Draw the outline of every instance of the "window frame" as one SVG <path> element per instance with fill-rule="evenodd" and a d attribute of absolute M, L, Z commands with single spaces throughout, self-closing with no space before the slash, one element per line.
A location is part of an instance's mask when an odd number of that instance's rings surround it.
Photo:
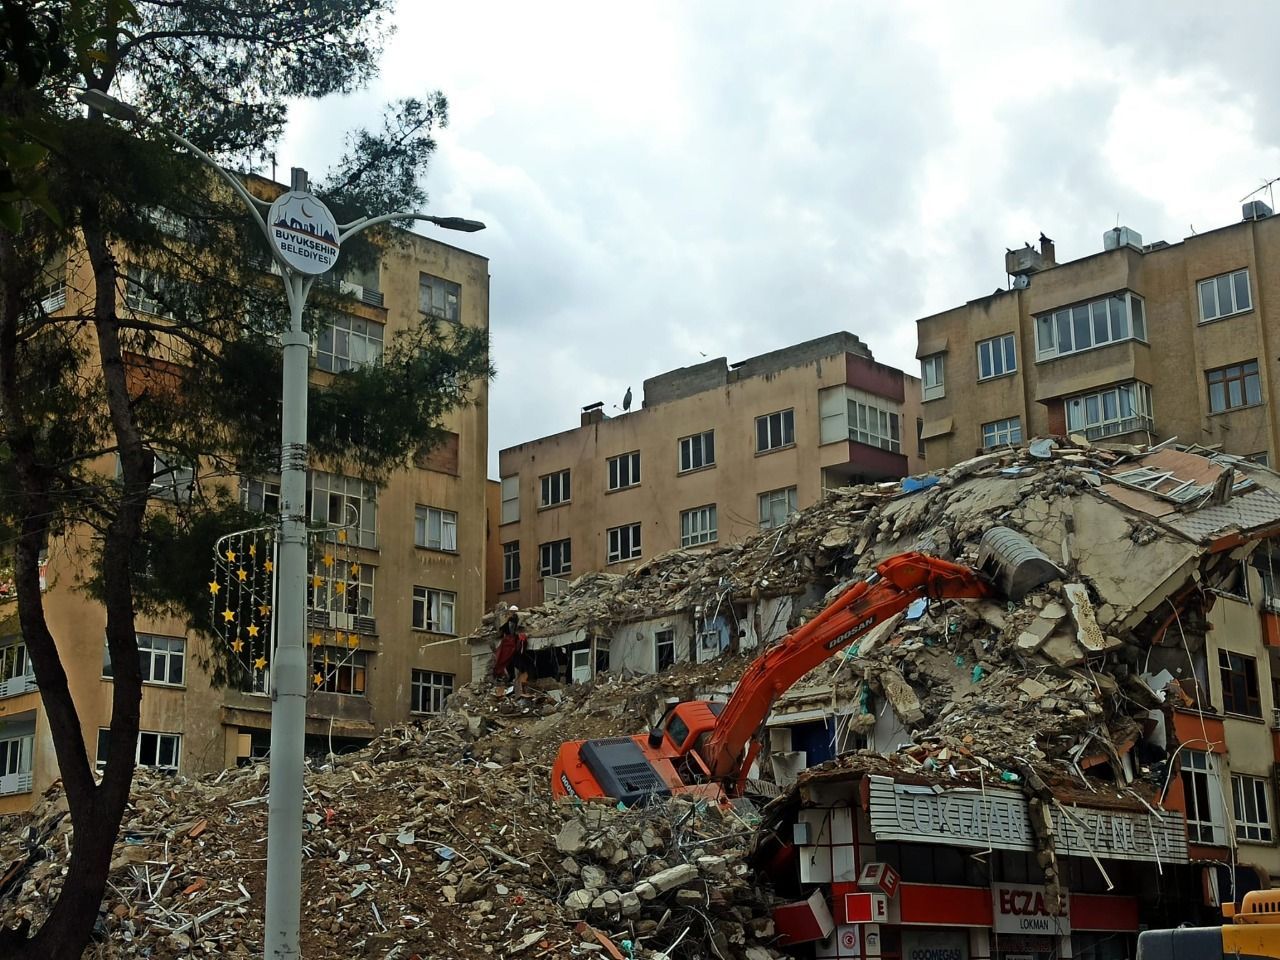
<path fill-rule="evenodd" d="M 1270 782 L 1268 778 L 1248 774 L 1232 773 L 1232 797 L 1236 839 L 1245 842 L 1270 844 L 1274 842 L 1275 833 L 1272 825 L 1269 786 Z M 1253 805 L 1252 816 L 1248 808 Z"/>
<path fill-rule="evenodd" d="M 309 469 L 307 478 L 306 501 L 306 515 L 311 521 L 331 525 L 354 533 L 353 545 L 374 550 L 378 549 L 377 519 L 378 509 L 377 487 L 372 482 L 355 477 Z M 340 516 L 336 521 L 331 515 L 335 497 L 339 498 Z M 356 523 L 351 525 L 347 507 L 355 507 Z"/>
<path fill-rule="evenodd" d="M 331 566 L 324 565 L 322 556 L 314 555 L 309 558 L 307 576 L 307 610 L 338 613 L 355 617 L 376 618 L 375 596 L 376 576 L 376 566 L 347 558 L 335 558 Z M 346 584 L 341 592 L 337 591 L 336 585 L 339 581 Z M 354 565 L 357 569 L 353 576 L 350 568 Z M 320 585 L 315 583 L 317 576 L 321 581 Z M 350 589 L 353 583 L 357 589 Z M 340 605 L 334 606 L 336 600 Z"/>
<path fill-rule="evenodd" d="M 34 668 L 24 640 L 19 638 L 14 641 L 0 644 L 0 684 L 13 680 L 27 678 L 34 678 Z"/>
<path fill-rule="evenodd" d="M 500 525 L 518 522 L 520 518 L 520 503 L 519 474 L 500 478 Z"/>
<path fill-rule="evenodd" d="M 539 476 L 540 489 L 539 509 L 547 509 L 560 506 L 571 502 L 571 467 L 558 470 Z M 560 495 L 558 499 L 551 499 L 556 494 Z"/>
<path fill-rule="evenodd" d="M 716 466 L 714 439 L 715 430 L 711 429 L 679 438 L 678 443 L 678 461 L 677 474 L 683 474 Z M 695 459 L 702 462 L 695 463 Z"/>
<path fill-rule="evenodd" d="M 1211 415 L 1262 405 L 1262 400 L 1260 368 L 1258 358 L 1205 370 L 1206 395 L 1208 410 Z M 1239 403 L 1231 403 L 1232 385 L 1238 385 Z M 1215 405 L 1215 387 L 1218 387 L 1222 405 Z M 1254 387 L 1256 399 L 1250 399 L 1250 384 Z"/>
<path fill-rule="evenodd" d="M 416 548 L 454 554 L 459 552 L 457 540 L 458 526 L 458 512 L 416 503 L 414 522 L 414 543 Z M 433 518 L 437 521 L 438 533 L 433 544 L 432 540 L 431 527 Z M 452 529 L 452 539 L 451 544 L 445 534 Z"/>
<path fill-rule="evenodd" d="M 1035 338 L 1036 362 L 1040 363 L 1132 340 L 1148 344 L 1144 298 L 1128 288 L 1101 297 L 1057 307 L 1033 316 Z M 1105 327 L 1105 339 L 1098 338 L 1100 320 Z M 1076 346 L 1082 335 L 1089 343 L 1085 346 Z M 1063 350 L 1062 343 L 1067 340 L 1070 345 Z"/>
<path fill-rule="evenodd" d="M 761 530 L 777 529 L 785 524 L 790 517 L 799 511 L 798 504 L 798 489 L 796 485 L 766 491 L 758 494 L 759 522 Z M 780 518 L 775 516 L 773 507 L 780 503 L 783 507 L 784 513 Z"/>
<path fill-rule="evenodd" d="M 520 590 L 521 568 L 521 561 L 520 540 L 502 542 L 503 558 L 503 579 L 501 592 L 506 593 Z"/>
<path fill-rule="evenodd" d="M 987 450 L 1002 446 L 1019 444 L 1023 443 L 1023 436 L 1020 414 L 1015 416 L 987 422 L 980 425 L 983 449 Z"/>
<path fill-rule="evenodd" d="M 926 402 L 945 397 L 945 351 L 940 351 L 920 358 L 922 402 Z"/>
<path fill-rule="evenodd" d="M 717 505 L 713 503 L 690 508 L 680 512 L 681 533 L 681 548 L 694 547 L 718 542 L 718 516 Z"/>
<path fill-rule="evenodd" d="M 325 693 L 334 695 L 367 698 L 368 683 L 369 653 L 365 650 L 344 648 L 331 645 L 322 645 L 309 648 L 312 677 L 310 688 L 312 693 Z M 317 673 L 322 677 L 322 684 L 314 684 L 314 677 Z M 341 689 L 345 676 L 350 689 Z M 333 659 L 328 658 L 331 650 L 335 653 Z"/>
<path fill-rule="evenodd" d="M 148 730 L 139 730 L 137 742 L 135 746 L 135 766 L 171 774 L 180 772 L 184 734 L 180 733 Z M 95 757 L 95 772 L 100 775 L 104 772 L 107 761 L 106 748 L 109 728 L 99 727 Z M 161 744 L 167 740 L 172 741 L 173 761 L 171 765 L 158 763 L 161 753 Z M 144 745 L 154 738 L 153 747 L 147 752 L 153 752 L 157 762 L 152 764 L 144 763 Z"/>
<path fill-rule="evenodd" d="M 1140 380 L 1131 380 L 1098 390 L 1063 398 L 1063 403 L 1068 432 L 1082 432 L 1091 441 L 1138 431 L 1150 432 L 1154 430 L 1154 407 L 1152 386 Z M 1080 404 L 1083 416 L 1087 418 L 1091 400 L 1103 418 L 1091 425 L 1086 421 L 1077 426 L 1072 423 L 1074 402 Z M 1116 416 L 1106 416 L 1107 398 L 1114 395 Z M 1125 391 L 1132 391 L 1127 401 L 1130 411 L 1128 416 L 1122 415 Z"/>
<path fill-rule="evenodd" d="M 675 632 L 673 628 L 666 628 L 654 632 L 654 672 L 656 673 L 675 666 L 676 662 Z M 664 664 L 664 658 L 661 651 L 665 647 L 670 647 L 670 661 Z"/>
<path fill-rule="evenodd" d="M 373 320 L 338 311 L 317 332 L 315 340 L 315 365 L 317 369 L 336 374 L 380 365 L 385 351 L 385 326 Z M 358 341 L 364 345 L 360 351 L 353 350 L 352 345 Z M 339 353 L 338 344 L 341 339 L 346 345 Z M 364 355 L 358 358 L 353 355 L 359 351 Z M 371 336 L 376 331 L 377 336 Z"/>
<path fill-rule="evenodd" d="M 1222 692 L 1223 713 L 1255 719 L 1262 719 L 1262 712 L 1259 678 L 1257 666 L 1257 658 L 1235 651 L 1219 649 L 1219 675 Z M 1244 685 L 1243 694 L 1244 704 L 1237 703 L 1236 677 Z M 1234 661 L 1240 661 L 1238 668 Z"/>
<path fill-rule="evenodd" d="M 448 697 L 456 690 L 456 674 L 417 668 L 411 668 L 411 681 L 410 714 L 429 715 L 443 713 Z"/>
<path fill-rule="evenodd" d="M 572 574 L 572 543 L 571 538 L 563 538 L 553 541 L 549 541 L 539 544 L 539 576 L 543 578 L 548 577 L 564 578 L 566 574 Z M 561 565 L 557 568 L 552 560 L 559 560 Z"/>
<path fill-rule="evenodd" d="M 181 689 L 186 687 L 185 655 L 187 638 L 139 632 L 136 635 L 143 685 Z M 114 672 L 109 650 L 104 637 L 101 679 L 114 680 Z M 162 674 L 167 677 L 170 673 L 173 662 L 178 664 L 179 679 L 154 679 L 157 662 L 163 665 Z M 157 648 L 157 640 L 167 649 L 161 650 Z M 180 647 L 176 652 L 170 648 L 171 643 Z"/>
<path fill-rule="evenodd" d="M 635 522 L 606 529 L 606 564 L 622 563 L 637 559 L 641 556 L 642 545 L 641 522 Z"/>
<path fill-rule="evenodd" d="M 635 450 L 607 458 L 607 491 L 611 492 L 629 489 L 641 484 L 641 458 L 640 451 Z"/>
<path fill-rule="evenodd" d="M 456 636 L 456 618 L 457 596 L 456 592 L 415 584 L 412 589 L 411 604 L 411 626 L 412 630 L 448 636 Z M 433 619 L 433 609 L 437 613 Z"/>
<path fill-rule="evenodd" d="M 1007 333 L 982 340 L 976 344 L 977 356 L 978 381 L 983 382 L 1013 375 L 1018 372 L 1017 359 L 1016 338 L 1014 333 Z M 992 372 L 983 374 L 983 359 L 984 347 L 987 354 L 987 363 Z"/>
<path fill-rule="evenodd" d="M 124 299 L 125 306 L 136 313 L 142 313 L 157 317 L 171 319 L 173 315 L 171 310 L 165 308 L 164 296 L 170 283 L 167 275 L 153 268 L 144 266 L 135 262 L 128 262 L 125 267 L 123 278 L 125 282 Z"/>
<path fill-rule="evenodd" d="M 873 397 L 860 391 L 846 391 L 846 416 L 848 440 L 896 453 L 902 453 L 902 413 L 862 399 Z"/>
<path fill-rule="evenodd" d="M 1253 311 L 1252 292 L 1248 266 L 1196 281 L 1196 296 L 1200 324 L 1213 322 Z M 1224 311 L 1220 310 L 1223 282 L 1231 297 L 1232 310 Z M 1205 291 L 1212 291 L 1215 311 L 1212 316 L 1206 315 Z M 1249 302 L 1241 308 L 1238 303 L 1239 286 L 1238 277 L 1243 277 L 1244 290 Z"/>
<path fill-rule="evenodd" d="M 755 453 L 759 455 L 795 446 L 795 426 L 794 407 L 790 407 L 755 417 Z M 775 417 L 776 419 L 776 438 L 775 434 Z"/>
<path fill-rule="evenodd" d="M 461 284 L 439 276 L 419 271 L 418 310 L 420 314 L 453 323 L 461 323 Z M 436 308 L 434 290 L 438 284 L 443 302 L 442 306 Z M 433 291 L 424 302 L 424 292 L 428 290 Z"/>
<path fill-rule="evenodd" d="M 1184 801 L 1188 838 L 1191 842 L 1217 846 L 1226 839 L 1219 794 L 1214 789 L 1213 779 L 1220 777 L 1214 756 L 1210 751 L 1184 749 L 1180 756 L 1180 775 L 1184 788 Z M 1203 797 L 1196 787 L 1196 780 L 1203 778 Z M 1207 810 L 1200 810 L 1202 801 Z"/>

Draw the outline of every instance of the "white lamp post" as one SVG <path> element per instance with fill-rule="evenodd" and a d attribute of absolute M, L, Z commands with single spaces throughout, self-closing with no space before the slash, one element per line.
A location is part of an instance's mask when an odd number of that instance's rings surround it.
<path fill-rule="evenodd" d="M 271 668 L 272 714 L 269 769 L 270 777 L 264 955 L 269 960 L 293 960 L 300 957 L 300 927 L 305 717 L 310 678 L 306 652 L 306 595 L 307 559 L 305 489 L 308 462 L 307 429 L 309 336 L 302 327 L 303 309 L 315 276 L 326 272 L 336 264 L 342 242 L 367 228 L 390 221 L 409 219 L 429 222 L 445 229 L 474 232 L 485 228 L 482 222 L 415 212 L 400 212 L 361 218 L 338 226 L 324 204 L 310 192 L 307 172 L 299 167 L 291 170 L 291 189 L 269 204 L 251 194 L 235 175 L 221 167 L 210 155 L 180 135 L 149 121 L 134 107 L 95 89 L 78 94 L 82 103 L 116 119 L 141 124 L 179 143 L 218 173 L 246 205 L 253 219 L 267 238 L 273 257 L 280 267 L 290 311 L 290 328 L 282 335 L 283 365 L 280 511 L 276 608 L 276 645 Z"/>

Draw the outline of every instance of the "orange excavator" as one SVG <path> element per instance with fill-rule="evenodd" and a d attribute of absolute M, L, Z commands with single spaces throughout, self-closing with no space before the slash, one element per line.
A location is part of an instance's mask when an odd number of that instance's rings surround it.
<path fill-rule="evenodd" d="M 695 699 L 674 704 L 649 734 L 563 743 L 552 769 L 552 792 L 556 797 L 611 798 L 628 806 L 675 794 L 691 795 L 719 801 L 742 793 L 749 770 L 761 746 L 760 733 L 774 701 L 810 670 L 919 600 L 978 599 L 1003 593 L 1014 599 L 1060 575 L 1059 570 L 1020 534 L 999 526 L 984 535 L 979 565 L 983 572 L 918 552 L 901 553 L 880 563 L 873 574 L 848 588 L 811 621 L 795 629 L 752 661 L 727 703 Z"/>

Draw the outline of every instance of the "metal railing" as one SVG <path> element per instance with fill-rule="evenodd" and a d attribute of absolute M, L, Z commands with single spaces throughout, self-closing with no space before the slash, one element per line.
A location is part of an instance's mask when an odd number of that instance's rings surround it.
<path fill-rule="evenodd" d="M 34 676 L 28 675 L 21 675 L 0 682 L 0 698 L 17 696 L 37 689 Z"/>
<path fill-rule="evenodd" d="M 0 777 L 0 795 L 7 795 L 32 792 L 32 774 L 30 770 L 6 775 Z"/>
<path fill-rule="evenodd" d="M 1272 708 L 1271 729 L 1274 731 L 1280 731 L 1280 708 Z"/>

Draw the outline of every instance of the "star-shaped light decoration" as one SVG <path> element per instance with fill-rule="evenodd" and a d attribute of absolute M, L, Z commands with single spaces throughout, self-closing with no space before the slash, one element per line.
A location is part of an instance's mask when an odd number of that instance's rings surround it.
<path fill-rule="evenodd" d="M 321 687 L 324 681 L 324 678 L 321 672 L 316 672 L 313 676 L 312 680 L 315 687 L 317 688 Z"/>
<path fill-rule="evenodd" d="M 236 553 L 232 550 L 228 548 L 225 553 L 225 557 L 228 562 L 235 562 L 236 557 Z"/>
<path fill-rule="evenodd" d="M 335 636 L 335 642 L 340 645 L 346 642 L 346 633 L 343 631 L 336 631 Z"/>
<path fill-rule="evenodd" d="M 256 557 L 256 544 L 251 544 L 248 551 L 250 557 Z"/>
<path fill-rule="evenodd" d="M 337 542 L 346 544 L 348 537 L 347 530 L 344 528 L 337 530 Z"/>
<path fill-rule="evenodd" d="M 223 621 L 226 623 L 234 622 L 236 616 L 234 611 L 227 609 L 222 612 Z"/>
<path fill-rule="evenodd" d="M 233 641 L 231 645 L 234 652 L 238 653 L 243 652 L 244 642 L 238 635 Z"/>
<path fill-rule="evenodd" d="M 256 638 L 260 632 L 260 628 L 255 624 L 250 624 L 247 628 L 246 632 L 250 638 Z"/>
<path fill-rule="evenodd" d="M 345 594 L 347 585 L 345 581 L 340 580 L 335 582 L 334 590 L 338 595 Z"/>
<path fill-rule="evenodd" d="M 358 634 L 353 632 L 349 634 L 347 639 L 349 647 L 353 649 L 358 648 L 359 640 Z"/>
<path fill-rule="evenodd" d="M 319 589 L 323 584 L 324 578 L 318 575 L 313 575 L 312 580 L 312 587 Z"/>
<path fill-rule="evenodd" d="M 319 633 L 312 633 L 310 638 L 312 647 L 319 647 L 322 642 L 322 635 Z"/>
<path fill-rule="evenodd" d="M 242 568 L 237 570 L 237 577 L 240 582 L 245 582 L 248 578 L 248 574 L 246 570 Z"/>
<path fill-rule="evenodd" d="M 210 581 L 208 585 L 211 595 L 216 596 L 221 588 L 221 585 L 216 581 Z"/>
<path fill-rule="evenodd" d="M 268 559 L 269 560 L 264 561 L 264 568 L 265 572 L 270 573 L 273 571 L 274 565 L 272 560 Z"/>
<path fill-rule="evenodd" d="M 322 558 L 322 562 L 326 568 L 330 568 L 334 565 L 335 559 L 332 553 L 325 553 Z"/>
<path fill-rule="evenodd" d="M 354 578 L 358 576 L 361 568 L 358 563 L 352 563 L 349 568 L 351 577 Z"/>
<path fill-rule="evenodd" d="M 254 662 L 254 668 L 260 671 L 265 669 L 267 665 L 267 661 L 265 657 L 259 656 Z"/>
<path fill-rule="evenodd" d="M 271 606 L 268 604 L 263 604 L 258 607 L 259 615 L 265 618 L 269 616 L 271 612 Z"/>

